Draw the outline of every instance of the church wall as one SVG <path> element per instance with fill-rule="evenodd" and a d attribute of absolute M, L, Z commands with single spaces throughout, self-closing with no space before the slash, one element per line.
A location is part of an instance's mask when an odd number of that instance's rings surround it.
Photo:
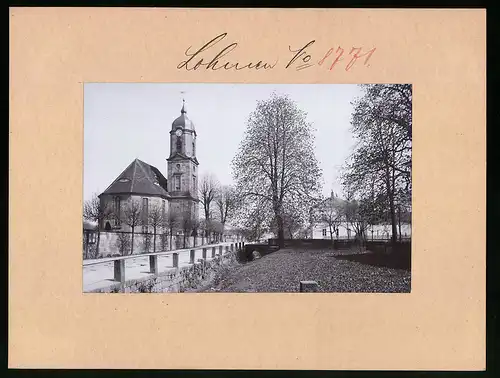
<path fill-rule="evenodd" d="M 124 215 L 124 210 L 129 206 L 132 201 L 137 201 L 140 205 L 142 207 L 143 198 L 148 198 L 148 206 L 150 210 L 155 206 L 158 206 L 161 210 L 162 206 L 162 202 L 163 198 L 154 196 L 126 195 L 106 195 L 101 197 L 101 203 L 105 204 L 107 203 L 113 210 L 114 206 L 114 201 L 115 197 L 119 197 L 121 205 L 121 212 L 122 218 Z M 104 220 L 101 226 L 101 230 L 105 230 L 106 222 L 109 222 L 113 230 L 125 231 L 128 232 L 132 229 L 122 221 L 120 226 L 116 228 L 114 218 L 111 216 Z M 165 213 L 168 214 L 169 205 L 169 201 L 165 198 Z M 142 225 L 140 225 L 135 228 L 135 232 L 142 231 Z M 149 231 L 152 231 L 151 226 Z"/>
<path fill-rule="evenodd" d="M 110 232 L 102 231 L 100 235 L 99 252 L 99 257 L 106 257 L 121 256 L 122 254 L 120 250 L 120 238 L 126 238 L 129 244 L 127 246 L 125 256 L 130 254 L 131 232 Z M 162 244 L 162 231 L 158 229 L 156 237 L 156 252 L 170 251 L 173 250 L 205 245 L 209 243 L 209 240 L 200 236 L 196 238 L 196 244 L 193 237 L 186 238 L 186 245 L 184 248 L 184 240 L 182 235 L 174 235 L 172 238 L 172 245 L 170 245 L 170 239 L 169 235 L 166 235 Z M 153 235 L 151 234 L 147 237 L 142 232 L 134 233 L 134 247 L 133 254 L 153 253 Z M 149 237 L 149 241 L 147 244 L 145 239 Z"/>

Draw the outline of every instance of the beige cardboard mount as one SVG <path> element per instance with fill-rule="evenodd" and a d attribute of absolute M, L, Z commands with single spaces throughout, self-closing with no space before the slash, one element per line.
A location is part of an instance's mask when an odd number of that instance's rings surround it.
<path fill-rule="evenodd" d="M 485 368 L 485 10 L 297 9 L 253 9 L 10 8 L 9 367 L 68 368 L 291 369 L 361 369 L 473 370 Z M 193 294 L 95 295 L 82 293 L 81 244 L 83 137 L 83 83 L 87 82 L 413 83 L 414 98 L 413 141 L 413 247 L 412 294 Z M 274 69 L 177 69 L 190 45 L 192 51 L 222 33 L 228 33 L 220 45 L 239 43 L 224 59 L 233 62 L 276 62 Z M 362 47 L 361 53 L 376 48 L 366 65 L 361 57 L 348 71 L 348 54 L 353 47 Z M 332 68 L 335 52 L 318 64 L 331 48 L 336 52 L 341 45 L 347 57 Z M 303 55 L 286 68 L 295 52 L 314 39 Z M 206 63 L 216 55 L 208 52 L 204 55 Z M 307 61 L 314 66 L 296 69 Z"/>

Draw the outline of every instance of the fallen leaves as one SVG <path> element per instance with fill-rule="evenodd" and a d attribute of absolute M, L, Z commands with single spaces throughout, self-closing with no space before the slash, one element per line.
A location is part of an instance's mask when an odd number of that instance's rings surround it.
<path fill-rule="evenodd" d="M 223 279 L 213 288 L 208 289 L 205 291 L 232 292 L 298 292 L 300 280 L 312 280 L 318 282 L 320 292 L 356 292 L 379 293 L 410 293 L 411 276 L 409 271 L 365 264 L 359 262 L 339 259 L 332 256 L 335 251 L 329 250 L 283 249 L 246 264 L 237 266 L 225 273 Z"/>

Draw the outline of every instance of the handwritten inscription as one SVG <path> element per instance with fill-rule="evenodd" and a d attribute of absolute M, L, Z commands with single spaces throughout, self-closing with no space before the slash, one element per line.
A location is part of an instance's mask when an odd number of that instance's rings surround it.
<path fill-rule="evenodd" d="M 229 56 L 238 46 L 238 42 L 226 43 L 223 41 L 227 37 L 227 33 L 222 33 L 200 47 L 194 50 L 191 45 L 185 52 L 186 59 L 182 61 L 177 65 L 177 69 L 184 69 L 188 71 L 201 69 L 217 71 L 218 70 L 234 70 L 238 71 L 245 70 L 269 70 L 277 67 L 278 59 L 268 61 L 255 59 L 249 62 L 241 63 L 230 59 Z M 350 71 L 357 61 L 361 61 L 364 66 L 369 67 L 369 62 L 377 48 L 365 49 L 361 47 L 352 47 L 348 52 L 341 45 L 332 47 L 317 61 L 313 60 L 313 55 L 310 48 L 316 43 L 315 39 L 298 48 L 293 48 L 289 45 L 289 52 L 292 54 L 284 68 L 288 69 L 292 68 L 298 71 L 315 66 L 326 66 L 330 71 L 339 66 L 343 66 L 346 71 Z"/>
<path fill-rule="evenodd" d="M 373 48 L 366 52 L 361 55 L 362 48 L 353 47 L 350 51 L 348 55 L 348 59 L 350 59 L 345 67 L 345 71 L 349 71 L 358 59 L 365 57 L 364 65 L 368 65 L 368 63 L 371 57 L 376 50 L 376 48 Z M 343 57 L 345 50 L 341 46 L 337 46 L 339 47 L 335 50 L 335 56 L 328 70 L 332 70 L 340 61 L 346 59 Z M 318 65 L 322 65 L 329 56 L 334 52 L 334 48 L 330 48 L 323 58 L 318 62 Z"/>
<path fill-rule="evenodd" d="M 349 53 L 344 56 L 345 49 L 340 46 L 336 48 L 330 48 L 323 57 L 317 63 L 317 65 L 322 66 L 333 53 L 334 55 L 330 61 L 329 69 L 330 71 L 341 61 L 349 59 L 344 69 L 348 72 L 359 59 L 364 58 L 363 62 L 365 66 L 369 66 L 369 61 L 376 49 L 375 47 L 363 53 L 361 47 L 352 47 Z M 306 50 L 316 42 L 313 40 L 304 45 L 301 49 L 293 50 L 289 46 L 289 50 L 295 54 L 285 67 L 287 69 L 293 66 L 297 71 L 311 67 L 315 64 L 310 63 L 313 56 Z"/>
<path fill-rule="evenodd" d="M 295 54 L 291 60 L 288 63 L 285 68 L 288 68 L 298 60 L 302 63 L 295 68 L 299 70 L 313 66 L 313 64 L 308 63 L 311 59 L 311 55 L 307 53 L 306 49 L 316 42 L 315 41 L 314 39 L 307 44 L 303 47 L 297 50 L 292 50 L 290 46 L 289 47 L 290 52 L 294 52 Z"/>
<path fill-rule="evenodd" d="M 204 68 L 207 70 L 218 70 L 222 69 L 229 70 L 233 69 L 238 71 L 245 69 L 253 69 L 257 70 L 262 69 L 266 70 L 274 68 L 277 63 L 277 59 L 274 63 L 270 63 L 260 60 L 256 63 L 250 62 L 242 65 L 240 62 L 231 62 L 224 58 L 237 48 L 238 44 L 234 42 L 227 45 L 222 48 L 219 44 L 227 35 L 227 33 L 223 33 L 214 38 L 210 41 L 194 52 L 190 53 L 191 46 L 186 50 L 185 54 L 188 58 L 178 64 L 177 68 L 182 69 L 184 68 L 189 71 Z"/>

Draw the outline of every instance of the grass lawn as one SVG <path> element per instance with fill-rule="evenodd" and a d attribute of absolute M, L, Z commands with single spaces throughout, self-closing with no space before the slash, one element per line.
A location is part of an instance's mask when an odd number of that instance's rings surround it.
<path fill-rule="evenodd" d="M 353 251 L 320 250 L 304 249 L 283 249 L 251 262 L 236 266 L 227 273 L 218 285 L 201 289 L 202 292 L 299 292 L 299 280 L 312 280 L 318 282 L 320 292 L 337 292 L 406 293 L 410 292 L 411 274 L 404 258 L 381 254 L 366 253 L 362 254 Z"/>

